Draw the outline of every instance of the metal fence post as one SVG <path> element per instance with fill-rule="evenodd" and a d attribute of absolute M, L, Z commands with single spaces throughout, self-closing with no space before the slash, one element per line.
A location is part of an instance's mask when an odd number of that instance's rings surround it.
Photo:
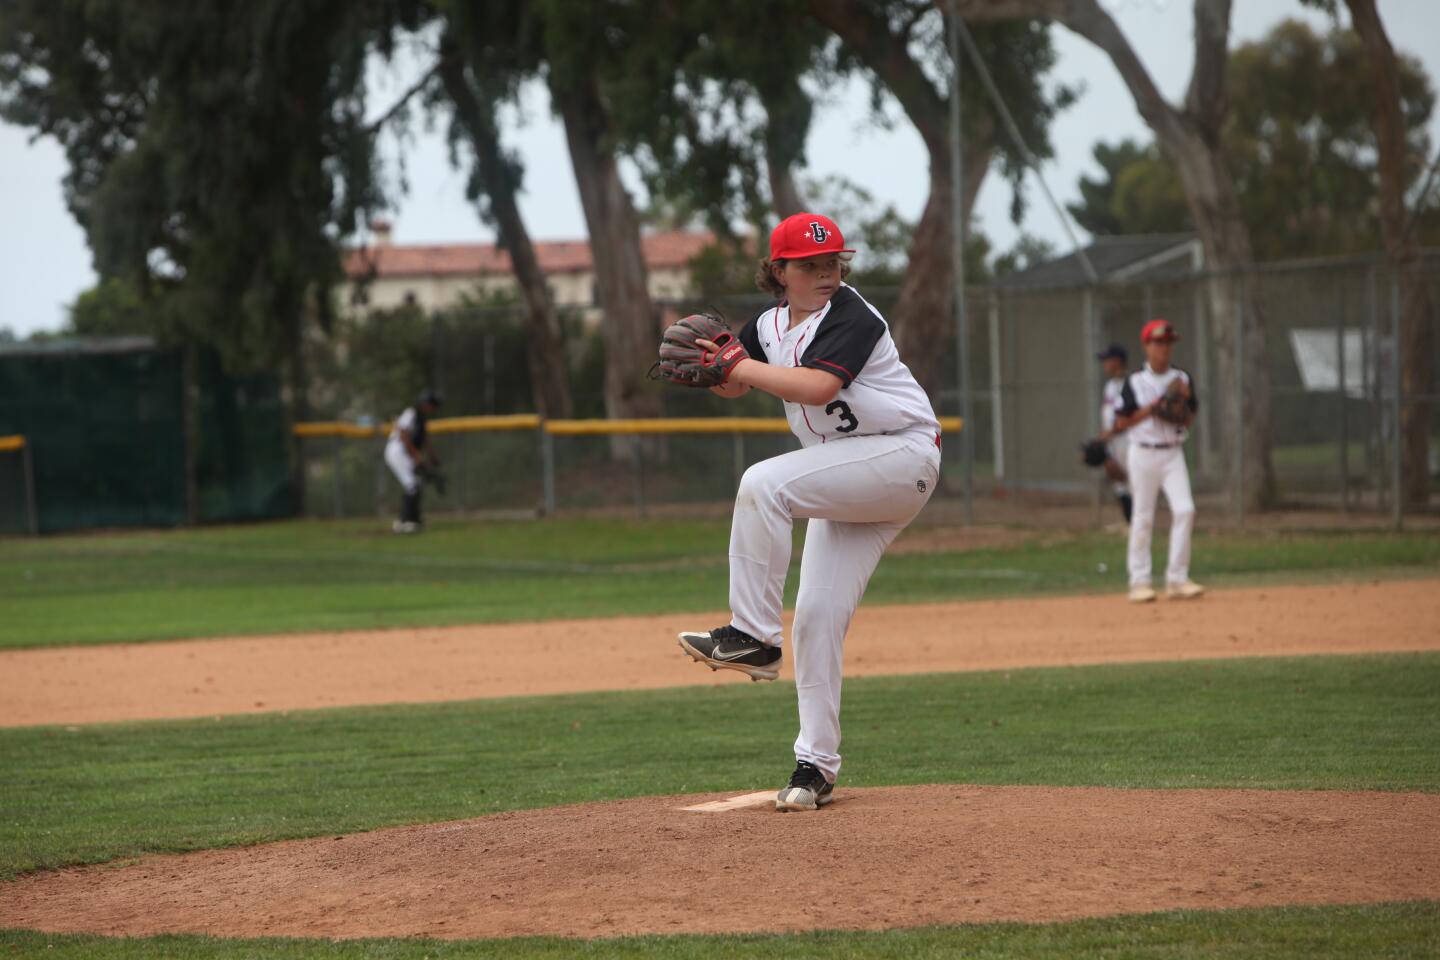
<path fill-rule="evenodd" d="M 1087 286 L 1082 296 L 1082 335 L 1084 339 L 1082 358 L 1084 365 L 1083 378 L 1086 385 L 1088 405 L 1087 426 L 1090 436 L 1097 436 L 1102 428 L 1099 407 L 1101 391 L 1099 380 L 1099 368 L 1095 359 L 1099 339 L 1096 321 L 1095 302 L 1095 291 L 1093 286 Z M 1103 470 L 1091 486 L 1091 496 L 1094 525 L 1099 528 L 1103 523 L 1102 512 L 1103 491 L 1107 483 Z"/>
<path fill-rule="evenodd" d="M 1393 527 L 1397 532 L 1403 528 L 1403 474 L 1401 424 L 1402 404 L 1400 321 L 1400 306 L 1398 265 L 1392 265 L 1390 291 L 1391 362 L 1392 392 L 1391 408 L 1392 452 L 1392 489 L 1391 506 Z"/>
<path fill-rule="evenodd" d="M 461 515 L 466 513 L 466 472 L 467 431 L 460 431 L 457 436 L 458 447 L 457 460 L 458 468 L 456 478 L 458 508 Z"/>
<path fill-rule="evenodd" d="M 385 480 L 386 464 L 384 458 L 384 448 L 387 440 L 382 437 L 378 453 L 375 459 L 375 508 L 377 519 L 383 519 L 385 515 Z"/>
<path fill-rule="evenodd" d="M 1244 346 L 1245 332 L 1243 287 L 1235 294 L 1236 334 L 1235 357 L 1237 393 L 1235 407 L 1236 413 L 1234 451 L 1235 470 L 1233 483 L 1235 520 L 1237 528 L 1243 528 L 1245 487 L 1244 476 L 1244 441 L 1245 421 L 1244 410 L 1245 390 L 1244 363 L 1245 353 Z"/>
<path fill-rule="evenodd" d="M 343 439 L 338 433 L 334 438 L 332 450 L 333 494 L 333 508 L 334 516 L 338 518 L 343 516 L 343 492 L 341 474 L 341 446 Z"/>
<path fill-rule="evenodd" d="M 25 475 L 26 495 L 26 506 L 29 531 L 31 535 L 38 535 L 38 513 L 36 503 L 34 473 L 31 446 L 28 436 L 23 441 L 22 452 L 22 463 Z"/>
<path fill-rule="evenodd" d="M 634 493 L 638 515 L 643 519 L 646 515 L 644 480 L 644 455 L 642 438 L 637 436 L 633 445 L 633 461 Z"/>
<path fill-rule="evenodd" d="M 744 434 L 736 430 L 732 435 L 733 470 L 736 489 L 738 489 L 745 471 L 745 461 Z"/>
<path fill-rule="evenodd" d="M 1337 393 L 1339 405 L 1339 459 L 1341 504 L 1342 512 L 1349 512 L 1350 507 L 1348 473 L 1347 375 L 1345 325 L 1345 303 L 1343 295 L 1340 299 L 1340 308 L 1337 312 Z"/>
<path fill-rule="evenodd" d="M 1369 327 L 1367 341 L 1366 375 L 1368 379 L 1366 396 L 1373 418 L 1371 434 L 1373 443 L 1367 453 L 1370 458 L 1367 463 L 1367 477 L 1374 476 L 1377 511 L 1385 509 L 1386 497 L 1383 373 L 1380 362 L 1381 323 L 1379 310 L 1377 269 L 1372 264 L 1367 275 Z"/>
<path fill-rule="evenodd" d="M 993 474 L 995 481 L 1003 480 L 1005 476 L 1004 459 L 1004 439 L 1000 328 L 1000 309 L 998 295 L 992 290 L 989 295 L 988 313 L 989 325 L 990 388 L 991 395 L 992 449 Z"/>
<path fill-rule="evenodd" d="M 553 435 L 545 429 L 543 421 L 540 425 L 539 435 L 542 465 L 542 512 L 545 517 L 555 516 L 556 508 L 555 473 L 555 456 Z"/>
<path fill-rule="evenodd" d="M 1196 370 L 1201 396 L 1217 397 L 1212 387 L 1211 368 L 1209 356 L 1210 343 L 1209 316 L 1202 303 L 1203 291 L 1199 281 L 1192 281 L 1191 309 L 1196 336 Z M 1202 400 L 1200 409 L 1201 433 L 1198 451 L 1200 472 L 1208 477 L 1212 475 L 1216 436 L 1214 412 L 1217 405 L 1213 402 L 1206 403 Z"/>

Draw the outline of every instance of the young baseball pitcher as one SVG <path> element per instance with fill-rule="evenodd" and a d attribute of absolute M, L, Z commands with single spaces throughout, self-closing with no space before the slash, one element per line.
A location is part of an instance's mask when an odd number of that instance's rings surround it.
<path fill-rule="evenodd" d="M 1166 582 L 1166 596 L 1173 599 L 1199 598 L 1204 589 L 1188 578 L 1195 509 L 1182 445 L 1199 405 L 1192 380 L 1186 372 L 1170 364 L 1174 344 L 1179 338 L 1171 322 L 1158 318 L 1147 323 L 1140 334 L 1147 364 L 1126 377 L 1117 407 L 1116 428 L 1127 432 L 1129 439 L 1128 471 L 1133 503 L 1128 552 L 1130 600 L 1141 604 L 1157 598 L 1151 582 L 1151 540 L 1158 495 L 1163 490 L 1172 515 Z"/>
<path fill-rule="evenodd" d="M 801 449 L 753 465 L 743 476 L 736 499 L 729 547 L 731 622 L 710 631 L 680 633 L 679 644 L 692 658 L 713 668 L 735 669 L 755 679 L 775 680 L 782 658 L 782 594 L 790 562 L 793 520 L 808 519 L 792 635 L 800 730 L 794 745 L 797 764 L 787 786 L 777 793 L 777 811 L 809 811 L 829 803 L 841 764 L 839 720 L 844 639 L 853 614 L 883 551 L 928 501 L 938 479 L 941 429 L 926 395 L 901 360 L 881 313 L 845 282 L 850 254 L 839 228 L 828 217 L 805 213 L 786 218 L 774 231 L 757 282 L 775 296 L 734 338 L 717 317 L 688 317 L 666 330 L 659 367 L 663 377 L 733 398 L 755 388 L 779 397 Z"/>

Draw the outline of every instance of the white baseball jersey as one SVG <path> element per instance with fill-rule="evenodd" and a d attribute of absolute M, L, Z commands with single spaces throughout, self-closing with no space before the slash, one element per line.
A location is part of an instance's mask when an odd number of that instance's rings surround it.
<path fill-rule="evenodd" d="M 401 439 L 401 432 L 409 433 L 413 444 L 418 448 L 425 443 L 427 428 L 427 418 L 414 407 L 407 407 L 396 420 L 389 435 L 384 453 L 384 459 L 406 492 L 413 494 L 419 490 L 420 482 L 413 462 Z"/>
<path fill-rule="evenodd" d="M 1121 395 L 1125 380 L 1124 376 L 1108 379 L 1103 387 L 1100 416 L 1102 432 L 1108 432 L 1113 430 L 1121 402 Z"/>
<path fill-rule="evenodd" d="M 773 301 L 740 330 L 739 339 L 753 359 L 783 367 L 810 367 L 839 376 L 843 386 L 835 399 L 820 407 L 785 401 L 784 409 L 792 430 L 804 447 L 850 437 L 930 431 L 938 441 L 940 426 L 927 396 L 901 360 L 884 318 L 853 287 L 843 284 L 823 308 L 792 329 L 788 303 Z"/>
<path fill-rule="evenodd" d="M 393 424 L 387 443 L 403 447 L 401 436 L 402 432 L 410 434 L 412 443 L 418 447 L 425 442 L 426 428 L 426 418 L 420 415 L 416 408 L 412 406 L 405 409 Z"/>
<path fill-rule="evenodd" d="M 1129 415 L 1159 400 L 1165 393 L 1170 383 L 1178 378 L 1189 387 L 1188 407 L 1193 412 L 1198 410 L 1198 401 L 1193 381 L 1189 374 L 1177 367 L 1171 366 L 1163 373 L 1155 373 L 1147 363 L 1143 369 L 1131 373 L 1125 378 L 1115 412 Z M 1152 416 L 1131 427 L 1127 432 L 1131 443 L 1145 446 L 1178 446 L 1183 444 L 1188 432 L 1186 428 Z"/>

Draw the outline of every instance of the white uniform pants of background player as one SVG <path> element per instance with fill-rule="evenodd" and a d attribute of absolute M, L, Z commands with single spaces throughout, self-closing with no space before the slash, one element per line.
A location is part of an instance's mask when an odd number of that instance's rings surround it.
<path fill-rule="evenodd" d="M 1131 586 L 1150 586 L 1152 578 L 1151 543 L 1158 495 L 1163 490 L 1172 515 L 1166 583 L 1171 585 L 1188 581 L 1195 507 L 1182 446 L 1155 449 L 1132 442 L 1128 455 L 1129 482 L 1133 501 L 1133 512 L 1130 529 L 1128 555 L 1129 578 Z"/>
<path fill-rule="evenodd" d="M 1111 438 L 1107 446 L 1107 451 L 1112 459 L 1124 470 L 1128 471 L 1129 439 L 1122 434 Z M 1128 481 L 1119 481 L 1112 484 L 1113 493 L 1118 499 L 1130 494 Z"/>
<path fill-rule="evenodd" d="M 414 462 L 402 443 L 395 441 L 387 442 L 384 454 L 385 461 L 401 485 L 407 495 L 414 495 L 420 490 L 420 481 L 416 473 Z"/>
<path fill-rule="evenodd" d="M 938 479 L 940 454 L 932 432 L 914 432 L 904 435 L 874 435 L 830 441 L 758 463 L 745 472 L 737 495 L 730 548 L 730 600 L 734 627 L 770 645 L 782 645 L 782 592 L 791 557 L 793 518 L 808 518 L 792 637 L 793 657 L 801 729 L 795 744 L 796 758 L 815 764 L 832 782 L 840 769 L 840 708 L 844 637 L 870 577 L 885 549 L 927 502 Z"/>

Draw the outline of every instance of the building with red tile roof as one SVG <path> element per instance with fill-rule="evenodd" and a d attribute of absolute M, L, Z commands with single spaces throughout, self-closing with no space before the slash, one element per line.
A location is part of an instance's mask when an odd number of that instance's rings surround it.
<path fill-rule="evenodd" d="M 372 227 L 375 243 L 347 251 L 344 264 L 352 306 L 364 309 L 386 309 L 411 302 L 429 312 L 455 306 L 467 297 L 485 300 L 510 294 L 518 299 L 509 253 L 492 244 L 392 245 L 389 226 L 379 222 Z M 664 231 L 641 235 L 651 297 L 661 301 L 687 297 L 691 292 L 690 261 L 714 239 L 706 231 Z M 591 251 L 587 240 L 537 241 L 534 249 L 557 306 L 564 308 L 593 308 L 597 300 Z"/>

